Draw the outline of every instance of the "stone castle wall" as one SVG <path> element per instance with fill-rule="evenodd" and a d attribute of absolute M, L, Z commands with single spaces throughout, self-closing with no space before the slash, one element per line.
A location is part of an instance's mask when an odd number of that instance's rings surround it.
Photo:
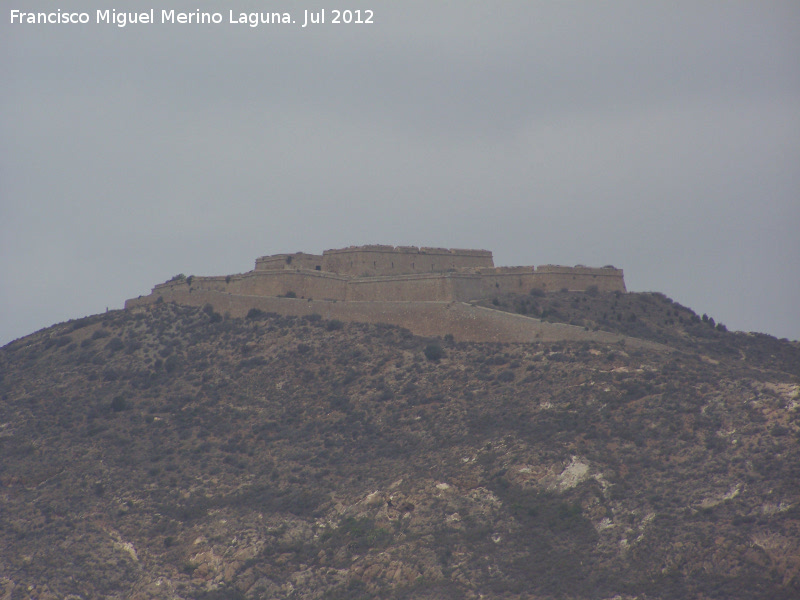
<path fill-rule="evenodd" d="M 494 295 L 508 293 L 528 293 L 533 287 L 548 292 L 564 290 L 582 292 L 595 285 L 598 291 L 605 292 L 626 291 L 622 270 L 611 267 L 598 268 L 584 267 L 571 267 L 547 265 L 536 267 L 502 267 L 491 269 L 478 269 L 481 276 L 481 297 L 490 297 Z"/>
<path fill-rule="evenodd" d="M 346 301 L 447 301 L 472 299 L 480 297 L 480 277 L 474 274 L 447 273 L 408 275 L 392 277 L 357 278 L 348 281 Z"/>
<path fill-rule="evenodd" d="M 255 271 L 268 270 L 299 269 L 304 269 L 321 271 L 323 263 L 323 256 L 299 252 L 292 254 L 280 254 L 261 257 L 256 259 L 255 266 Z"/>
<path fill-rule="evenodd" d="M 568 267 L 552 265 L 544 265 L 536 268 L 535 285 L 546 291 L 558 291 L 565 288 L 569 291 L 584 291 L 590 286 L 597 286 L 598 291 L 605 292 L 626 291 L 622 270 L 611 267 L 596 268 L 579 266 L 573 267 Z"/>
<path fill-rule="evenodd" d="M 450 272 L 462 269 L 470 269 L 493 266 L 492 252 L 485 250 L 476 250 L 417 247 L 370 245 L 323 251 L 322 270 L 355 277 L 392 276 L 410 274 L 423 274 L 439 272 Z"/>
<path fill-rule="evenodd" d="M 294 269 L 296 270 L 281 269 L 283 270 L 257 270 L 246 273 L 224 277 L 193 277 L 189 279 L 169 282 L 155 286 L 152 293 L 156 295 L 191 290 L 191 291 L 206 290 L 238 295 L 279 297 L 293 294 L 300 298 L 317 298 L 323 300 L 346 300 L 348 279 L 334 274 L 313 270 Z"/>
<path fill-rule="evenodd" d="M 581 273 L 561 266 L 558 270 L 498 273 L 441 273 L 384 277 L 349 278 L 314 270 L 264 270 L 226 277 L 192 277 L 190 286 L 187 280 L 166 283 L 155 286 L 152 293 L 157 295 L 167 290 L 200 289 L 233 294 L 275 297 L 293 295 L 299 298 L 344 301 L 467 301 L 489 298 L 509 293 L 528 294 L 534 287 L 546 292 L 564 290 L 582 292 L 595 285 L 600 292 L 625 291 L 622 271 L 615 269 L 597 269 L 598 273 Z"/>
<path fill-rule="evenodd" d="M 216 308 L 242 317 L 252 307 L 295 315 L 317 312 L 328 318 L 398 324 L 422 335 L 460 334 L 461 339 L 479 341 L 522 341 L 513 332 L 515 324 L 524 323 L 529 330 L 542 334 L 543 325 L 535 327 L 528 321 L 508 321 L 511 317 L 492 316 L 477 309 L 451 308 L 464 302 L 489 298 L 508 293 L 527 294 L 534 288 L 544 291 L 586 291 L 593 287 L 602 292 L 625 292 L 623 271 L 612 267 L 597 268 L 553 266 L 494 267 L 491 252 L 483 250 L 451 250 L 439 248 L 378 246 L 364 246 L 325 251 L 322 255 L 299 253 L 258 257 L 254 271 L 229 276 L 193 277 L 166 282 L 155 286 L 150 295 L 126 302 L 126 308 L 162 301 L 202 305 L 209 301 Z M 584 333 L 570 333 L 571 339 L 585 339 Z"/>
<path fill-rule="evenodd" d="M 451 250 L 439 248 L 378 246 L 364 246 L 326 251 L 321 255 L 301 253 L 272 255 L 258 258 L 254 270 L 247 273 L 222 277 L 199 277 L 160 284 L 153 288 L 154 295 L 168 290 L 201 289 L 234 294 L 274 297 L 292 295 L 296 297 L 344 301 L 467 301 L 488 298 L 509 293 L 528 293 L 535 288 L 545 291 L 587 291 L 591 286 L 602 292 L 625 291 L 623 271 L 612 267 L 594 268 L 581 266 L 571 267 L 548 265 L 540 266 L 494 267 L 491 252 L 483 250 Z"/>
<path fill-rule="evenodd" d="M 521 343 L 563 341 L 590 341 L 607 344 L 623 343 L 630 348 L 645 348 L 668 351 L 665 346 L 604 331 L 588 331 L 581 327 L 564 324 L 544 322 L 536 319 L 474 306 L 459 302 L 378 301 L 362 302 L 336 302 L 228 294 L 206 290 L 190 291 L 185 287 L 163 292 L 162 301 L 194 306 L 211 305 L 217 312 L 226 313 L 233 317 L 245 317 L 252 308 L 280 314 L 300 316 L 317 314 L 326 319 L 336 319 L 347 322 L 385 323 L 404 327 L 419 336 L 438 336 L 453 335 L 456 341 Z M 151 295 L 126 301 L 125 308 L 131 310 L 157 303 L 157 296 Z"/>

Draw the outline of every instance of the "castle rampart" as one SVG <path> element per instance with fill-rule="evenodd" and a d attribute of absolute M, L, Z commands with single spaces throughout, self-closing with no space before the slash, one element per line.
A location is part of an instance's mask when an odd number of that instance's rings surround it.
<path fill-rule="evenodd" d="M 535 288 L 545 291 L 584 291 L 594 288 L 602 292 L 625 291 L 623 271 L 613 267 L 593 268 L 580 265 L 573 267 L 551 265 L 494 267 L 491 251 L 479 250 L 371 245 L 324 251 L 322 255 L 302 253 L 270 255 L 256 259 L 255 269 L 247 273 L 227 276 L 195 277 L 175 280 L 154 286 L 153 294 L 185 289 L 194 290 L 202 289 L 234 294 L 275 297 L 286 296 L 344 301 L 466 301 L 488 298 L 507 293 L 527 293 Z"/>
<path fill-rule="evenodd" d="M 153 287 L 153 294 L 172 293 L 178 291 L 186 291 L 209 290 L 232 294 L 275 297 L 293 295 L 299 298 L 313 298 L 342 301 L 346 300 L 348 279 L 335 274 L 315 270 L 299 269 L 290 270 L 286 269 L 262 269 L 242 274 L 227 276 L 199 276 L 171 281 Z"/>
<path fill-rule="evenodd" d="M 398 247 L 378 245 L 370 245 L 323 251 L 322 270 L 355 277 L 366 277 L 447 272 L 465 269 L 493 266 L 492 252 L 485 250 L 475 250 L 417 247 Z"/>
<path fill-rule="evenodd" d="M 347 302 L 335 302 L 227 294 L 204 290 L 190 291 L 177 289 L 163 296 L 164 301 L 193 306 L 212 305 L 216 311 L 229 314 L 233 317 L 245 317 L 251 309 L 297 316 L 317 314 L 326 319 L 336 319 L 347 322 L 386 323 L 404 327 L 420 336 L 438 336 L 453 335 L 457 341 L 519 343 L 565 341 L 590 341 L 607 344 L 624 343 L 627 348 L 646 348 L 661 351 L 670 351 L 663 345 L 602 331 L 591 331 L 581 327 L 558 323 L 551 323 L 520 315 L 497 311 L 458 302 L 399 302 L 395 301 Z M 126 301 L 126 309 L 134 309 L 152 304 L 157 300 L 152 295 Z"/>
<path fill-rule="evenodd" d="M 256 259 L 255 266 L 255 270 L 305 269 L 321 271 L 323 263 L 323 256 L 299 252 L 292 254 L 280 254 L 260 257 Z"/>
<path fill-rule="evenodd" d="M 323 306 L 336 303 L 351 305 L 348 309 L 338 309 L 330 314 L 353 316 L 368 307 L 385 322 L 401 324 L 415 331 L 439 330 L 432 326 L 413 327 L 414 318 L 410 316 L 388 318 L 403 302 L 407 313 L 410 305 L 418 305 L 417 312 L 430 318 L 441 313 L 420 307 L 438 303 L 468 302 L 510 293 L 526 294 L 535 288 L 547 292 L 565 290 L 572 291 L 625 292 L 623 271 L 612 267 L 594 268 L 582 266 L 570 267 L 551 265 L 535 266 L 494 267 L 491 251 L 371 245 L 328 250 L 319 255 L 302 253 L 270 255 L 258 258 L 254 270 L 246 273 L 226 276 L 176 278 L 154 287 L 150 295 L 126 302 L 126 308 L 163 300 L 194 304 L 207 297 L 215 297 L 215 307 L 223 299 L 226 306 L 241 308 L 273 305 L 253 299 L 282 299 L 290 304 L 278 302 L 275 306 L 290 307 L 293 299 Z M 477 340 L 481 336 L 471 329 L 470 335 Z M 482 339 L 495 339 L 488 332 Z"/>
<path fill-rule="evenodd" d="M 346 300 L 351 301 L 450 301 L 457 299 L 478 298 L 480 294 L 480 276 L 467 273 L 428 273 L 430 274 L 402 275 L 391 277 L 367 277 L 348 280 Z"/>
<path fill-rule="evenodd" d="M 626 291 L 623 276 L 623 271 L 610 266 L 599 268 L 586 267 L 581 265 L 570 267 L 551 265 L 544 265 L 536 268 L 535 275 L 535 284 L 545 291 L 558 291 L 566 288 L 569 291 L 585 291 L 591 286 L 596 286 L 597 290 L 603 292 Z"/>

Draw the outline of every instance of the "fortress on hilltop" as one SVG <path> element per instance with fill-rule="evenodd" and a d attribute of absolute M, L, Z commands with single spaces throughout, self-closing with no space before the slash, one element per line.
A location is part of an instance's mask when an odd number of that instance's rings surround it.
<path fill-rule="evenodd" d="M 556 326 L 538 320 L 473 306 L 467 303 L 510 293 L 570 291 L 626 292 L 622 270 L 609 266 L 594 268 L 580 265 L 573 267 L 548 265 L 538 266 L 495 267 L 491 251 L 485 250 L 405 246 L 368 245 L 326 250 L 320 255 L 304 253 L 278 254 L 257 258 L 253 271 L 235 275 L 178 277 L 154 287 L 150 295 L 128 300 L 125 309 L 165 301 L 196 305 L 211 304 L 217 310 L 243 317 L 251 309 L 297 315 L 312 314 L 349 321 L 384 322 L 404 326 L 421 335 L 461 334 L 461 339 L 479 341 L 523 341 L 531 339 L 520 322 L 508 320 L 520 319 L 541 324 L 538 340 L 546 326 Z M 509 321 L 498 329 L 496 324 Z"/>
<path fill-rule="evenodd" d="M 195 291 L 204 290 L 239 295 L 339 301 L 467 301 L 483 299 L 510 292 L 527 293 L 535 287 L 545 291 L 585 291 L 591 286 L 596 286 L 598 291 L 625 291 L 622 270 L 609 266 L 601 268 L 551 266 L 495 267 L 491 251 L 478 250 L 372 245 L 326 250 L 320 255 L 302 253 L 270 255 L 256 258 L 254 271 L 236 275 L 177 279 L 154 286 L 152 294 L 165 296 L 175 291 Z"/>

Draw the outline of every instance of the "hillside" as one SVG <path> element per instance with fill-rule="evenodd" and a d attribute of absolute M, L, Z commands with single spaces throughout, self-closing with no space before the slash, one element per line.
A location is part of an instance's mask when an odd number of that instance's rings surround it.
<path fill-rule="evenodd" d="M 252 312 L 247 319 L 228 318 L 208 306 L 202 309 L 162 303 L 132 311 L 116 311 L 50 327 L 0 348 L 0 598 L 316 598 L 707 599 L 797 598 L 800 593 L 800 345 L 766 336 L 727 332 L 658 294 L 567 294 L 502 296 L 487 306 L 647 339 L 667 345 L 667 352 L 592 343 L 483 344 L 418 338 L 401 328 Z"/>
<path fill-rule="evenodd" d="M 760 333 L 729 332 L 725 326 L 707 315 L 700 315 L 660 293 L 573 293 L 569 292 L 543 293 L 535 289 L 529 294 L 506 294 L 476 303 L 477 305 L 536 318 L 549 322 L 576 325 L 594 331 L 606 331 L 660 343 L 690 354 L 702 354 L 722 359 L 734 359 L 729 365 L 746 365 L 778 370 L 796 374 L 800 373 L 800 342 L 791 342 Z"/>

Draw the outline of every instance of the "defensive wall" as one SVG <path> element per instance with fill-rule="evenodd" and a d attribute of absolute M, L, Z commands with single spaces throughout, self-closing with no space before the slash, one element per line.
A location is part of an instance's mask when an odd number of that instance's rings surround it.
<path fill-rule="evenodd" d="M 440 272 L 450 272 L 481 267 L 493 267 L 492 251 L 482 250 L 456 249 L 404 246 L 367 245 L 369 246 L 352 246 L 347 248 L 327 250 L 323 252 L 322 270 L 349 276 L 360 277 L 388 276 L 410 274 L 424 274 Z"/>
<path fill-rule="evenodd" d="M 460 303 L 489 298 L 508 293 L 528 293 L 535 288 L 544 292 L 564 290 L 583 292 L 593 288 L 601 292 L 625 292 L 623 271 L 609 266 L 601 268 L 546 265 L 542 266 L 494 267 L 491 251 L 456 249 L 372 245 L 328 250 L 319 255 L 300 252 L 258 257 L 253 271 L 236 275 L 204 277 L 179 277 L 154 287 L 150 295 L 126 302 L 126 308 L 159 301 L 199 304 L 210 302 L 219 310 L 246 314 L 248 309 L 303 311 L 313 302 L 316 307 L 312 311 L 335 318 L 371 322 L 380 321 L 400 325 L 422 335 L 437 335 L 459 331 L 463 339 L 493 342 L 498 335 L 507 342 L 514 327 L 505 325 L 509 317 L 488 316 L 476 308 L 468 310 Z M 477 318 L 503 324 L 493 329 L 494 333 L 476 333 L 482 326 L 466 326 Z M 546 323 L 533 329 L 529 321 L 525 321 L 527 329 L 541 335 Z M 439 326 L 432 323 L 437 319 L 444 319 Z M 531 339 L 529 334 L 519 334 L 527 340 Z M 301 304 L 289 301 L 296 298 Z M 441 308 L 443 303 L 452 308 Z"/>
<path fill-rule="evenodd" d="M 498 267 L 490 269 L 483 268 L 477 270 L 481 277 L 481 296 L 485 298 L 504 293 L 529 293 L 531 289 L 536 288 L 549 292 L 564 290 L 580 292 L 586 291 L 590 286 L 596 286 L 597 290 L 603 292 L 626 291 L 622 270 L 611 267 L 596 268 L 580 266 L 572 267 L 549 265 L 534 267 Z"/>
<path fill-rule="evenodd" d="M 566 267 L 524 267 L 525 272 L 489 272 L 477 273 L 461 272 L 351 278 L 328 272 L 304 269 L 256 270 L 243 274 L 227 276 L 195 277 L 159 284 L 154 287 L 152 293 L 159 294 L 167 290 L 184 288 L 213 290 L 233 294 L 276 296 L 294 295 L 299 298 L 308 298 L 343 301 L 468 301 L 488 298 L 507 293 L 528 293 L 534 288 L 549 291 L 567 290 L 581 292 L 595 285 L 600 292 L 625 291 L 620 270 L 614 269 L 583 269 L 579 271 Z"/>
<path fill-rule="evenodd" d="M 564 341 L 590 341 L 607 344 L 623 344 L 627 347 L 665 351 L 670 349 L 659 344 L 608 332 L 587 330 L 582 327 L 557 323 L 550 323 L 526 316 L 503 312 L 459 302 L 389 301 L 362 301 L 342 302 L 239 295 L 207 290 L 174 289 L 161 295 L 162 301 L 200 307 L 209 304 L 218 312 L 227 313 L 233 317 L 245 317 L 252 308 L 285 315 L 303 316 L 317 313 L 324 319 L 336 319 L 347 322 L 386 323 L 406 328 L 416 335 L 430 337 L 452 335 L 456 341 L 522 343 Z M 133 310 L 157 303 L 159 296 L 151 295 L 129 300 L 125 304 L 126 309 Z"/>
<path fill-rule="evenodd" d="M 323 256 L 299 252 L 291 254 L 280 254 L 260 257 L 255 260 L 255 270 L 305 269 L 321 271 L 323 263 Z"/>
<path fill-rule="evenodd" d="M 235 294 L 277 296 L 294 295 L 298 297 L 346 301 L 467 301 L 488 298 L 507 293 L 527 293 L 536 288 L 545 291 L 587 291 L 591 286 L 602 292 L 625 291 L 623 271 L 610 266 L 600 268 L 547 265 L 542 266 L 494 267 L 491 251 L 441 248 L 370 245 L 327 250 L 321 255 L 302 253 L 270 255 L 257 258 L 254 270 L 247 273 L 222 277 L 195 277 L 171 281 L 154 287 L 153 294 L 187 285 L 193 289 L 207 289 Z"/>

